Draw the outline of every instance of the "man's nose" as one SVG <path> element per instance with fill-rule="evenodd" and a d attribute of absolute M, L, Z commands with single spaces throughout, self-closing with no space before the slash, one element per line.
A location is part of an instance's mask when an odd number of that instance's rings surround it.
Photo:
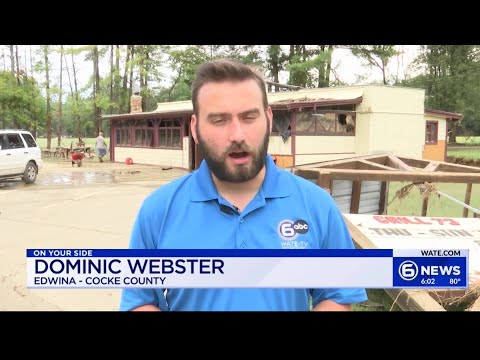
<path fill-rule="evenodd" d="M 229 134 L 229 141 L 232 142 L 243 142 L 245 139 L 245 130 L 240 120 L 238 119 L 233 119 L 230 123 L 228 128 Z"/>

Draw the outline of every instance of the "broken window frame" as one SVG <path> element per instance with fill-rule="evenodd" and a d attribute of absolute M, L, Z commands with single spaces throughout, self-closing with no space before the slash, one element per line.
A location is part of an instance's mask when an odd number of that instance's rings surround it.
<path fill-rule="evenodd" d="M 316 109 L 312 108 L 302 108 L 297 111 L 296 120 L 295 133 L 298 135 L 345 136 L 355 136 L 356 132 L 356 111 L 348 110 L 327 109 L 319 108 Z M 299 125 L 304 117 L 309 116 L 313 118 L 312 114 L 318 115 L 319 118 L 309 126 L 299 129 Z M 346 125 L 341 124 L 339 120 L 340 115 L 345 115 L 346 119 L 350 119 Z M 331 123 L 328 124 L 320 119 L 321 115 Z M 310 130 L 305 131 L 306 128 Z"/>

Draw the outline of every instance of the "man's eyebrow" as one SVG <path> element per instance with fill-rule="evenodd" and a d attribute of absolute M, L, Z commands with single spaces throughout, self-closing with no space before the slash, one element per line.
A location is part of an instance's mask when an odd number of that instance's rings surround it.
<path fill-rule="evenodd" d="M 242 116 L 253 114 L 257 115 L 260 114 L 260 110 L 257 108 L 254 108 L 247 110 L 240 113 L 239 115 Z"/>
<path fill-rule="evenodd" d="M 219 112 L 215 113 L 210 113 L 207 115 L 207 119 L 210 119 L 218 117 L 226 117 L 230 116 L 230 114 L 225 112 Z"/>
<path fill-rule="evenodd" d="M 207 119 L 210 119 L 218 117 L 230 117 L 231 115 L 230 113 L 224 112 L 217 112 L 213 113 L 209 113 L 207 116 Z M 247 110 L 240 113 L 239 112 L 239 116 L 244 116 L 248 115 L 253 114 L 257 115 L 260 114 L 260 110 L 258 108 L 254 108 Z"/>

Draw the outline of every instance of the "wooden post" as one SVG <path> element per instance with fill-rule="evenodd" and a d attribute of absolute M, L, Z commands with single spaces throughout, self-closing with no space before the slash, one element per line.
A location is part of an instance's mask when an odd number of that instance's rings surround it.
<path fill-rule="evenodd" d="M 352 187 L 351 200 L 350 209 L 350 213 L 357 214 L 358 214 L 359 210 L 360 202 L 361 189 L 362 185 L 362 181 L 353 181 Z"/>
<path fill-rule="evenodd" d="M 426 196 L 423 200 L 422 205 L 422 209 L 421 216 L 425 217 L 427 214 L 429 198 L 427 197 Z"/>
<path fill-rule="evenodd" d="M 472 183 L 467 183 L 467 184 L 464 203 L 468 205 L 470 205 L 471 196 L 472 188 Z M 466 218 L 468 217 L 468 212 L 469 212 L 468 208 L 465 208 L 464 206 L 463 213 L 463 217 Z"/>
<path fill-rule="evenodd" d="M 326 190 L 331 194 L 332 193 L 331 184 L 331 178 L 329 174 L 330 173 L 326 173 L 318 172 L 318 176 L 317 181 L 318 181 L 318 185 Z"/>
<path fill-rule="evenodd" d="M 385 214 L 388 209 L 386 207 L 386 199 L 388 198 L 387 194 L 388 186 L 387 188 L 387 183 L 386 181 L 382 181 L 381 184 L 380 196 L 379 205 L 379 210 L 378 214 L 381 215 L 381 214 Z"/>

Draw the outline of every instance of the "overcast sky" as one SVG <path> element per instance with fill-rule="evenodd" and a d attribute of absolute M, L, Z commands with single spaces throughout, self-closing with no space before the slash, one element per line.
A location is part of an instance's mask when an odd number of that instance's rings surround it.
<path fill-rule="evenodd" d="M 366 66 L 366 62 L 360 60 L 356 57 L 352 55 L 350 51 L 346 49 L 336 49 L 333 54 L 332 63 L 333 68 L 337 67 L 337 73 L 339 74 L 340 80 L 349 84 L 354 84 L 356 81 L 358 76 L 366 77 L 365 82 L 382 81 L 382 74 L 379 68 Z M 397 50 L 403 54 L 392 59 L 387 68 L 387 76 L 396 76 L 401 80 L 405 78 L 406 74 L 412 73 L 409 67 L 414 59 L 418 54 L 420 45 L 403 45 L 397 46 Z"/>

